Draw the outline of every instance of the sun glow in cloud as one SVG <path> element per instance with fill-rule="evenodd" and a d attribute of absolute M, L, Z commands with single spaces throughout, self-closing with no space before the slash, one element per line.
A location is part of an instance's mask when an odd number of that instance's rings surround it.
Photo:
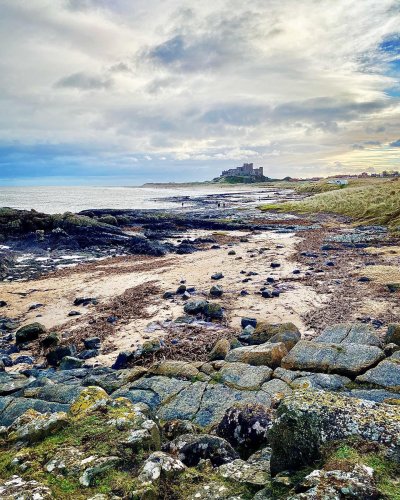
<path fill-rule="evenodd" d="M 36 0 L 2 0 L 0 7 L 0 183 L 13 178 L 30 178 L 38 184 L 42 177 L 70 177 L 72 182 L 79 183 L 81 177 L 109 177 L 135 182 L 154 180 L 199 180 L 214 177 L 221 168 L 248 160 L 264 166 L 267 174 L 274 177 L 325 174 L 339 170 L 399 169 L 400 113 L 400 9 L 398 0 L 366 0 L 355 2 L 344 0 L 219 0 L 199 2 L 184 0 Z"/>

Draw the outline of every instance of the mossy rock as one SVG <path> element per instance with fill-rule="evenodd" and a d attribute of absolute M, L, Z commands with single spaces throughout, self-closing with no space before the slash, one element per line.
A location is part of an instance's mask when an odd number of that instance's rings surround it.
<path fill-rule="evenodd" d="M 24 326 L 17 330 L 16 335 L 16 344 L 20 344 L 33 341 L 39 338 L 40 335 L 46 332 L 46 327 L 37 322 Z"/>

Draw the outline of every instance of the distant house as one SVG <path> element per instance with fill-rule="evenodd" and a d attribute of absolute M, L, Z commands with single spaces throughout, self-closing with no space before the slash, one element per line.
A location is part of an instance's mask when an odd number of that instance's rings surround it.
<path fill-rule="evenodd" d="M 334 184 L 340 186 L 348 185 L 348 180 L 346 179 L 331 179 L 327 181 L 329 185 L 330 184 Z"/>
<path fill-rule="evenodd" d="M 259 178 L 263 178 L 264 176 L 263 171 L 263 167 L 255 168 L 254 167 L 253 163 L 245 163 L 240 167 L 226 170 L 222 172 L 220 178 L 227 177 L 247 177 L 252 179 Z"/>

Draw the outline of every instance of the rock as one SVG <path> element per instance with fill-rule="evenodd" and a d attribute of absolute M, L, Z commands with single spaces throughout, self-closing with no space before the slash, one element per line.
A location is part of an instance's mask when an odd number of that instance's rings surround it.
<path fill-rule="evenodd" d="M 277 262 L 272 262 L 270 265 L 270 267 L 274 269 L 274 268 L 278 268 L 281 267 L 281 264 Z"/>
<path fill-rule="evenodd" d="M 0 300 L 0 308 L 6 307 L 8 305 L 6 301 L 2 300 Z"/>
<path fill-rule="evenodd" d="M 283 343 L 267 343 L 263 344 L 237 348 L 229 352 L 226 358 L 226 362 L 238 362 L 245 363 L 256 366 L 266 365 L 272 368 L 275 368 L 280 365 L 281 361 L 287 354 L 287 349 Z"/>
<path fill-rule="evenodd" d="M 173 479 L 178 474 L 185 470 L 186 466 L 180 461 L 170 456 L 163 452 L 158 451 L 151 454 L 145 461 L 139 473 L 138 480 L 142 483 L 156 483 L 160 480 L 162 476 L 166 479 Z"/>
<path fill-rule="evenodd" d="M 189 300 L 191 298 L 191 294 L 187 291 L 185 291 L 182 295 L 182 300 Z"/>
<path fill-rule="evenodd" d="M 80 418 L 97 409 L 100 407 L 104 407 L 107 402 L 110 401 L 110 397 L 107 394 L 101 387 L 88 387 L 82 390 L 82 391 L 78 397 L 73 403 L 70 408 L 70 412 L 72 416 Z"/>
<path fill-rule="evenodd" d="M 394 355 L 382 361 L 376 366 L 356 378 L 357 382 L 373 384 L 379 386 L 392 390 L 400 392 L 400 359 L 395 359 Z"/>
<path fill-rule="evenodd" d="M 291 333 L 300 334 L 298 328 L 292 323 L 273 324 L 264 322 L 258 322 L 253 334 L 243 339 L 244 340 L 251 345 L 263 344 L 268 341 L 273 337 L 278 334 Z"/>
<path fill-rule="evenodd" d="M 230 256 L 236 255 L 236 252 L 234 250 L 230 250 L 228 253 L 229 257 Z"/>
<path fill-rule="evenodd" d="M 114 468 L 120 463 L 121 459 L 116 456 L 111 456 L 107 457 L 101 457 L 97 458 L 91 463 L 91 467 L 87 468 L 83 473 L 79 479 L 79 483 L 83 486 L 88 487 L 92 486 L 97 478 L 99 476 L 103 474 L 107 471 Z"/>
<path fill-rule="evenodd" d="M 1 354 L 0 357 L 0 361 L 3 363 L 4 367 L 11 367 L 13 364 L 12 358 L 9 355 L 5 354 Z"/>
<path fill-rule="evenodd" d="M 370 367 L 374 365 L 384 357 L 383 351 L 377 347 L 373 346 L 357 344 L 331 344 L 319 342 L 300 340 L 293 348 L 282 360 L 281 367 L 291 370 L 306 370 L 318 372 L 335 373 L 348 376 L 355 376 L 365 371 Z"/>
<path fill-rule="evenodd" d="M 224 278 L 224 276 L 222 272 L 216 272 L 218 273 L 214 273 L 211 277 L 212 280 L 219 280 L 223 278 Z"/>
<path fill-rule="evenodd" d="M 390 324 L 389 323 L 385 339 L 386 344 L 393 343 L 397 345 L 400 346 L 400 324 L 394 323 Z"/>
<path fill-rule="evenodd" d="M 27 364 L 32 365 L 34 362 L 35 361 L 33 357 L 25 355 L 21 355 L 23 356 L 19 356 L 14 360 L 13 365 L 23 364 Z"/>
<path fill-rule="evenodd" d="M 239 459 L 230 462 L 219 467 L 215 470 L 216 474 L 227 480 L 256 486 L 264 486 L 269 483 L 270 477 L 267 464 L 263 463 L 249 463 Z"/>
<path fill-rule="evenodd" d="M 46 332 L 45 326 L 39 323 L 33 323 L 22 327 L 17 330 L 16 335 L 16 344 L 20 344 L 32 341 L 38 339 L 39 335 Z"/>
<path fill-rule="evenodd" d="M 400 407 L 392 405 L 379 404 L 363 400 L 359 400 L 338 394 L 321 391 L 296 391 L 291 395 L 286 397 L 281 403 L 278 409 L 278 418 L 274 422 L 269 434 L 272 449 L 271 470 L 273 475 L 282 471 L 295 470 L 315 462 L 320 456 L 321 446 L 331 441 L 342 440 L 351 437 L 379 443 L 386 447 L 388 454 L 400 462 L 400 443 L 398 439 L 400 432 Z"/>
<path fill-rule="evenodd" d="M 223 317 L 223 309 L 220 304 L 212 303 L 207 303 L 207 304 L 204 309 L 204 313 L 205 317 L 211 320 L 221 320 Z"/>
<path fill-rule="evenodd" d="M 162 344 L 160 340 L 161 339 L 153 338 L 155 339 L 148 340 L 144 342 L 141 348 L 143 356 L 144 355 L 148 355 L 156 352 L 162 349 Z"/>
<path fill-rule="evenodd" d="M 268 432 L 272 425 L 274 415 L 274 411 L 263 405 L 255 403 L 237 403 L 226 411 L 223 417 L 216 428 L 216 434 L 225 439 L 236 449 L 238 449 L 242 456 L 248 457 L 254 452 L 268 444 Z"/>
<path fill-rule="evenodd" d="M 184 434 L 193 434 L 198 431 L 196 427 L 192 422 L 183 420 L 176 419 L 174 420 L 170 420 L 165 423 L 162 429 L 164 437 L 168 440 L 172 440 Z"/>
<path fill-rule="evenodd" d="M 267 341 L 273 343 L 277 343 L 281 342 L 285 344 L 287 351 L 290 351 L 297 343 L 301 338 L 301 334 L 298 332 L 283 332 L 275 335 Z"/>
<path fill-rule="evenodd" d="M 277 379 L 273 379 L 261 385 L 261 390 L 269 394 L 272 400 L 272 403 L 278 403 L 283 397 L 292 393 L 293 392 L 290 386 L 285 382 L 281 380 Z"/>
<path fill-rule="evenodd" d="M 314 339 L 315 342 L 343 344 L 358 344 L 375 346 L 380 347 L 382 346 L 382 342 L 370 326 L 362 323 L 357 324 L 347 323 L 342 323 L 333 325 L 325 329 L 321 335 Z"/>
<path fill-rule="evenodd" d="M 98 350 L 94 349 L 90 349 L 82 351 L 78 354 L 78 358 L 82 360 L 86 360 L 91 359 L 98 356 L 99 352 Z"/>
<path fill-rule="evenodd" d="M 181 361 L 164 361 L 153 364 L 149 369 L 149 373 L 162 376 L 180 378 L 186 380 L 199 380 L 204 379 L 207 377 L 199 371 L 193 364 L 187 362 Z"/>
<path fill-rule="evenodd" d="M 40 413 L 32 409 L 31 409 L 16 419 L 8 428 L 8 440 L 13 441 L 32 443 L 35 442 L 40 441 L 61 429 L 68 424 L 68 418 L 66 412 L 52 413 Z"/>
<path fill-rule="evenodd" d="M 67 356 L 73 357 L 76 352 L 76 350 L 74 346 L 59 346 L 47 353 L 46 358 L 49 365 L 54 366 L 58 366 L 63 358 Z"/>
<path fill-rule="evenodd" d="M 400 291 L 400 283 L 391 283 L 386 285 L 390 293 L 395 293 L 399 291 Z"/>
<path fill-rule="evenodd" d="M 348 378 L 343 376 L 337 375 L 332 375 L 321 373 L 312 374 L 298 377 L 292 382 L 291 387 L 295 389 L 311 389 L 322 390 L 335 391 L 340 390 L 346 388 L 344 387 L 352 381 Z"/>
<path fill-rule="evenodd" d="M 308 475 L 301 483 L 300 487 L 303 492 L 290 497 L 292 499 L 304 500 L 327 499 L 355 498 L 362 499 L 377 499 L 382 497 L 376 485 L 374 478 L 374 470 L 362 464 L 355 464 L 349 471 L 349 466 L 344 470 L 315 470 Z"/>
<path fill-rule="evenodd" d="M 209 355 L 209 359 L 210 361 L 219 360 L 225 359 L 226 355 L 227 355 L 231 348 L 231 344 L 230 340 L 226 339 L 221 339 L 217 341 Z"/>
<path fill-rule="evenodd" d="M 73 310 L 69 312 L 68 315 L 70 317 L 79 316 L 82 314 L 78 311 Z"/>
<path fill-rule="evenodd" d="M 394 343 L 390 343 L 384 346 L 384 354 L 389 357 L 390 356 L 394 354 L 396 352 L 400 350 L 400 345 L 398 345 Z"/>
<path fill-rule="evenodd" d="M 113 369 L 118 370 L 127 368 L 129 364 L 133 359 L 134 355 L 131 351 L 125 351 L 119 353 L 113 365 L 112 366 Z"/>
<path fill-rule="evenodd" d="M 256 390 L 260 389 L 261 385 L 269 380 L 270 380 L 273 370 L 266 366 L 253 366 L 243 363 L 237 362 L 235 363 L 226 363 L 218 373 L 219 377 L 224 384 L 235 389 Z"/>
<path fill-rule="evenodd" d="M 170 291 L 166 291 L 163 295 L 163 299 L 170 299 L 174 297 L 175 296 L 175 292 Z"/>
<path fill-rule="evenodd" d="M 182 284 L 180 285 L 179 286 L 176 291 L 176 294 L 180 294 L 181 295 L 185 293 L 187 288 L 186 285 Z"/>
<path fill-rule="evenodd" d="M 98 302 L 96 298 L 86 297 L 76 297 L 73 303 L 74 306 L 86 306 L 90 304 L 96 305 Z"/>
<path fill-rule="evenodd" d="M 205 313 L 204 312 L 208 304 L 208 301 L 202 300 L 192 300 L 194 301 L 187 302 L 184 307 L 184 311 L 186 314 L 193 315 Z"/>
<path fill-rule="evenodd" d="M 164 446 L 163 450 L 176 456 L 186 465 L 190 467 L 196 466 L 201 459 L 209 459 L 214 466 L 219 466 L 239 458 L 238 454 L 226 440 L 216 436 L 205 434 L 200 435 L 194 434 L 185 434 L 180 436 Z"/>
<path fill-rule="evenodd" d="M 64 412 L 68 410 L 68 405 L 44 401 L 38 399 L 21 397 L 15 398 L 8 396 L 0 398 L 0 426 L 9 426 L 20 416 L 30 409 L 33 409 L 41 413 L 52 412 Z"/>
<path fill-rule="evenodd" d="M 210 291 L 210 295 L 214 297 L 221 297 L 223 294 L 223 289 L 221 286 L 215 285 L 211 287 Z"/>
<path fill-rule="evenodd" d="M 24 375 L 19 373 L 0 372 L 0 395 L 2 396 L 14 393 L 14 392 L 18 391 L 28 385 L 35 379 L 29 378 Z"/>
<path fill-rule="evenodd" d="M 52 332 L 41 340 L 41 346 L 46 349 L 58 345 L 58 344 L 60 340 L 57 333 L 53 332 Z"/>
<path fill-rule="evenodd" d="M 75 357 L 69 356 L 64 356 L 59 366 L 60 370 L 71 370 L 79 368 L 83 365 L 84 361 L 85 360 L 81 359 Z"/>
<path fill-rule="evenodd" d="M 54 498 L 54 497 L 50 489 L 46 486 L 34 480 L 27 480 L 14 474 L 10 479 L 7 479 L 0 482 L 0 498 L 3 500 L 50 500 Z"/>
<path fill-rule="evenodd" d="M 253 318 L 243 317 L 241 320 L 241 326 L 244 330 L 249 325 L 255 329 L 257 325 L 257 319 Z"/>

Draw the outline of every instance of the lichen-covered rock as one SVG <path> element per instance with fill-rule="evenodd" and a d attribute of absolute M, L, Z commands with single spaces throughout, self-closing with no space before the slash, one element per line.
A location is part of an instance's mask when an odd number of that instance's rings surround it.
<path fill-rule="evenodd" d="M 272 369 L 266 366 L 252 366 L 248 364 L 237 362 L 239 363 L 226 363 L 218 373 L 218 375 L 223 383 L 230 387 L 238 389 L 253 390 L 260 389 L 261 385 L 269 380 L 272 374 Z"/>
<path fill-rule="evenodd" d="M 322 391 L 296 391 L 282 401 L 278 409 L 278 416 L 271 429 L 269 435 L 272 449 L 271 470 L 273 474 L 286 470 L 292 470 L 311 463 L 319 458 L 321 446 L 326 442 L 354 437 L 379 443 L 386 447 L 389 455 L 400 462 L 400 407 L 393 405 L 380 404 Z"/>
<path fill-rule="evenodd" d="M 191 363 L 183 361 L 174 361 L 167 361 L 159 362 L 154 364 L 149 368 L 149 372 L 155 375 L 171 377 L 179 378 L 189 380 L 195 379 L 202 380 L 208 380 L 208 378 L 202 373 Z"/>
<path fill-rule="evenodd" d="M 268 443 L 268 432 L 272 426 L 274 418 L 274 411 L 260 404 L 254 403 L 238 403 L 227 410 L 224 416 L 216 428 L 217 435 L 227 440 L 234 448 L 239 450 L 243 456 L 247 457 L 252 453 L 260 448 L 265 447 Z"/>
<path fill-rule="evenodd" d="M 238 348 L 229 352 L 226 358 L 226 362 L 238 362 L 245 363 L 256 366 L 268 366 L 272 368 L 275 368 L 280 365 L 281 361 L 287 354 L 287 350 L 284 343 L 264 343 L 264 344 Z"/>
<path fill-rule="evenodd" d="M 70 413 L 75 417 L 82 417 L 100 407 L 104 407 L 109 400 L 110 402 L 110 398 L 106 392 L 101 387 L 88 387 L 83 390 L 82 391 L 77 399 L 73 403 L 70 408 Z"/>
<path fill-rule="evenodd" d="M 395 391 L 400 392 L 400 359 L 397 359 L 396 353 L 390 357 L 380 362 L 376 367 L 372 368 L 362 375 L 358 376 L 356 380 L 358 382 L 368 383 L 380 386 Z"/>
<path fill-rule="evenodd" d="M 0 482 L 0 498 L 3 500 L 49 500 L 54 498 L 50 489 L 46 486 L 34 480 L 26 480 L 19 476 L 15 475 L 8 479 Z"/>
<path fill-rule="evenodd" d="M 292 323 L 283 323 L 273 324 L 262 321 L 258 321 L 253 332 L 250 334 L 241 336 L 246 342 L 252 345 L 262 344 L 268 341 L 273 337 L 277 335 L 281 335 L 285 333 L 294 333 L 300 335 L 298 328 Z"/>
<path fill-rule="evenodd" d="M 269 468 L 268 470 L 269 463 L 249 463 L 240 459 L 238 459 L 223 465 L 215 470 L 216 474 L 227 480 L 258 486 L 264 486 L 269 483 L 270 477 Z"/>
<path fill-rule="evenodd" d="M 84 360 L 71 356 L 66 356 L 61 360 L 60 365 L 60 370 L 71 370 L 79 368 L 84 364 Z"/>
<path fill-rule="evenodd" d="M 276 404 L 287 395 L 291 394 L 293 392 L 291 388 L 287 383 L 282 380 L 278 379 L 273 379 L 261 385 L 261 390 L 267 393 L 271 397 L 273 406 Z"/>
<path fill-rule="evenodd" d="M 46 332 L 45 326 L 36 322 L 31 324 L 24 326 L 18 329 L 16 333 L 16 344 L 20 344 L 33 341 L 39 338 L 39 335 Z"/>
<path fill-rule="evenodd" d="M 11 441 L 18 441 L 32 443 L 41 440 L 64 427 L 68 424 L 68 418 L 67 414 L 63 412 L 55 413 L 40 413 L 34 410 L 28 410 L 28 411 L 16 419 L 8 429 L 8 439 Z"/>
<path fill-rule="evenodd" d="M 382 497 L 376 485 L 374 478 L 374 470 L 361 464 L 355 466 L 350 470 L 315 470 L 307 476 L 301 484 L 301 488 L 306 491 L 289 497 L 289 500 L 295 499 L 302 500 L 331 499 L 353 498 L 362 499 L 378 499 Z"/>
<path fill-rule="evenodd" d="M 192 467 L 197 465 L 201 459 L 209 459 L 214 466 L 219 466 L 239 458 L 238 454 L 226 440 L 216 436 L 205 434 L 185 434 L 177 438 L 164 446 L 163 450 L 176 456 L 186 465 Z"/>
<path fill-rule="evenodd" d="M 183 434 L 192 434 L 198 432 L 198 430 L 192 422 L 183 420 L 176 419 L 168 421 L 163 425 L 162 430 L 163 436 L 168 440 L 172 440 Z"/>
<path fill-rule="evenodd" d="M 338 344 L 300 340 L 294 347 L 282 360 L 281 366 L 289 370 L 304 370 L 353 376 L 360 374 L 384 358 L 384 354 L 381 349 L 375 346 L 356 344 Z"/>
<path fill-rule="evenodd" d="M 157 483 L 163 475 L 166 478 L 170 479 L 185 470 L 186 466 L 179 460 L 163 452 L 158 451 L 151 454 L 145 461 L 139 473 L 138 480 L 142 483 Z"/>
<path fill-rule="evenodd" d="M 378 336 L 375 333 L 374 329 L 369 325 L 362 323 L 340 323 L 328 327 L 313 341 L 317 342 L 343 344 L 360 344 L 381 347 L 382 343 Z"/>
<path fill-rule="evenodd" d="M 308 389 L 325 390 L 336 391 L 346 388 L 344 387 L 352 381 L 348 378 L 340 375 L 317 373 L 299 377 L 292 382 L 291 387 L 297 389 Z"/>

